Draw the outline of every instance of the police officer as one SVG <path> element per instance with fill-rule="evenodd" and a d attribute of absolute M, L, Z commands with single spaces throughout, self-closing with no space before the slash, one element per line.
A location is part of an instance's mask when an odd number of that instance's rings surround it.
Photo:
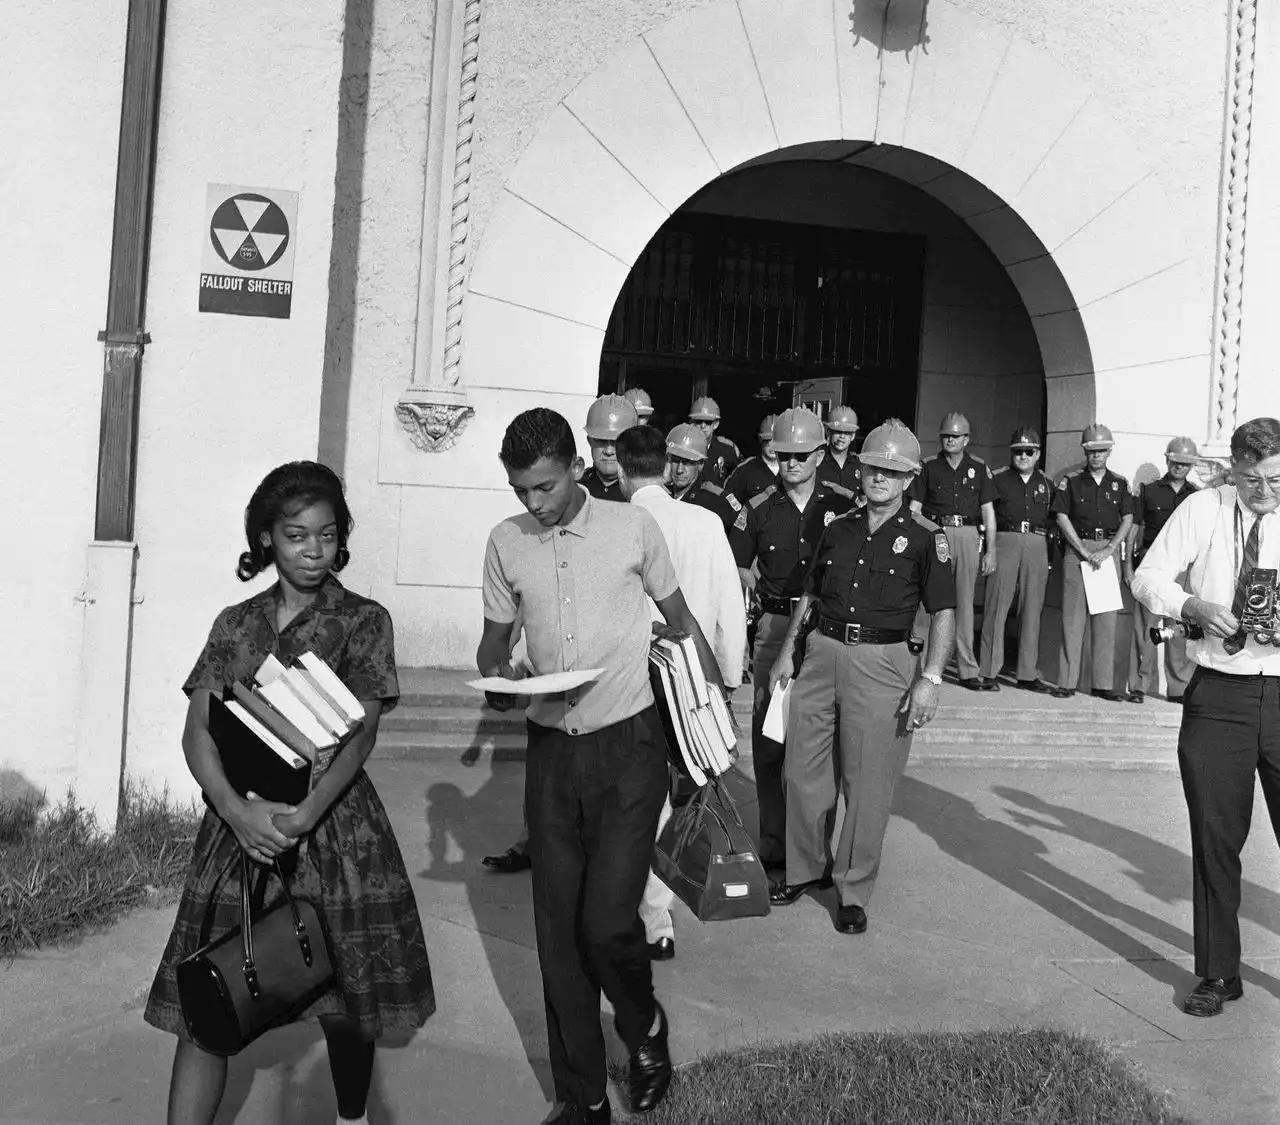
<path fill-rule="evenodd" d="M 626 390 L 622 396 L 632 403 L 635 409 L 641 425 L 646 425 L 650 424 L 649 420 L 654 412 L 651 398 L 645 390 L 637 387 L 633 387 Z"/>
<path fill-rule="evenodd" d="M 1078 682 L 1085 625 L 1089 625 L 1092 650 L 1092 695 L 1115 702 L 1130 699 L 1126 692 L 1114 690 L 1115 636 L 1118 611 L 1089 615 L 1083 583 L 1082 566 L 1115 566 L 1119 577 L 1120 557 L 1132 526 L 1133 500 L 1126 478 L 1108 470 L 1107 461 L 1114 444 L 1110 429 L 1094 422 L 1083 431 L 1081 441 L 1088 465 L 1067 475 L 1060 481 L 1050 508 L 1066 541 L 1063 566 L 1062 633 L 1059 689 L 1052 694 L 1063 699 L 1074 694 Z"/>
<path fill-rule="evenodd" d="M 783 784 L 783 744 L 764 738 L 762 728 L 769 700 L 768 679 L 801 589 L 801 584 L 824 528 L 854 505 L 849 491 L 816 480 L 817 461 L 825 442 L 822 423 L 814 413 L 803 407 L 784 410 L 773 427 L 773 443 L 779 462 L 779 480 L 748 502 L 733 524 L 730 541 L 745 587 L 754 589 L 760 611 L 753 650 L 753 699 L 752 748 L 758 799 L 761 860 L 771 869 L 783 868 L 786 842 Z M 758 581 L 751 571 L 753 563 L 758 571 Z"/>
<path fill-rule="evenodd" d="M 980 672 L 985 683 L 994 683 L 1004 664 L 1004 632 L 1006 620 L 1016 596 L 1019 602 L 1020 635 L 1018 653 L 1017 686 L 1034 692 L 1052 695 L 1055 687 L 1041 680 L 1038 669 L 1040 626 L 1049 569 L 1047 537 L 1053 488 L 1047 476 L 1037 467 L 1041 449 L 1039 432 L 1029 426 L 1014 430 L 1010 442 L 1011 463 L 993 474 L 997 561 L 995 573 L 987 579 L 981 640 Z"/>
<path fill-rule="evenodd" d="M 825 422 L 827 438 L 827 447 L 818 469 L 818 479 L 837 484 L 852 491 L 856 495 L 859 491 L 858 460 L 851 450 L 858 428 L 857 415 L 851 407 L 842 405 L 834 408 Z"/>
<path fill-rule="evenodd" d="M 941 453 L 927 461 L 911 483 L 908 493 L 912 512 L 942 526 L 955 562 L 956 592 L 956 659 L 960 685 L 979 691 L 999 690 L 996 682 L 982 678 L 973 646 L 974 595 L 978 576 L 988 576 L 996 570 L 995 518 L 993 505 L 995 494 L 990 468 L 980 459 L 965 452 L 971 437 L 968 420 L 957 411 L 946 414 L 940 427 Z M 917 638 L 923 637 L 923 607 L 915 627 Z M 985 549 L 980 556 L 979 525 L 984 529 Z"/>
<path fill-rule="evenodd" d="M 907 426 L 894 418 L 870 432 L 860 455 L 866 506 L 830 523 L 817 547 L 769 679 L 770 686 L 795 676 L 785 754 L 787 854 L 786 879 L 771 886 L 771 903 L 791 904 L 810 887 L 829 885 L 828 864 L 839 890 L 835 926 L 843 933 L 862 933 L 868 924 L 865 909 L 874 887 L 896 782 L 904 770 L 915 730 L 932 719 L 937 707 L 941 675 L 953 642 L 956 597 L 948 539 L 940 529 L 907 509 L 903 494 L 920 465 L 920 446 Z M 919 605 L 931 615 L 927 660 L 920 674 L 907 642 Z M 838 798 L 831 751 L 838 732 L 840 787 L 847 812 L 833 857 L 830 835 Z M 810 636 L 803 666 L 795 673 L 791 646 L 812 606 L 818 621 Z"/>
<path fill-rule="evenodd" d="M 580 482 L 594 498 L 626 502 L 619 487 L 615 444 L 617 436 L 625 430 L 638 424 L 638 416 L 630 401 L 619 395 L 610 394 L 601 396 L 594 401 L 588 411 L 585 429 L 591 452 L 592 464 L 582 475 Z"/>
<path fill-rule="evenodd" d="M 1130 537 L 1128 556 L 1122 563 L 1125 585 L 1131 584 L 1135 570 L 1176 508 L 1199 488 L 1188 479 L 1188 474 L 1199 458 L 1195 442 L 1190 437 L 1175 437 L 1168 443 L 1165 454 L 1167 470 L 1165 476 L 1141 486 L 1135 503 L 1134 522 Z M 1143 703 L 1148 682 L 1157 680 L 1155 645 L 1149 632 L 1158 617 L 1135 599 L 1130 672 L 1130 699 Z M 1165 642 L 1165 661 L 1168 684 L 1167 695 L 1170 701 L 1180 702 L 1195 664 L 1188 656 L 1185 637 L 1176 636 Z"/>
<path fill-rule="evenodd" d="M 719 486 L 703 479 L 707 456 L 706 440 L 701 430 L 691 424 L 683 423 L 673 428 L 667 435 L 667 462 L 668 490 L 675 499 L 704 507 L 719 516 L 727 532 L 742 509 L 742 502 Z"/>
<path fill-rule="evenodd" d="M 707 464 L 704 470 L 704 478 L 714 484 L 722 486 L 741 460 L 741 453 L 734 442 L 717 434 L 721 418 L 720 408 L 713 398 L 703 396 L 694 401 L 689 417 L 690 422 L 702 430 L 708 442 Z"/>
<path fill-rule="evenodd" d="M 759 457 L 749 457 L 742 461 L 726 481 L 725 490 L 744 503 L 748 502 L 765 489 L 776 486 L 778 471 L 778 462 L 773 446 L 773 428 L 778 416 L 770 413 L 761 420 L 758 430 L 760 453 Z"/>

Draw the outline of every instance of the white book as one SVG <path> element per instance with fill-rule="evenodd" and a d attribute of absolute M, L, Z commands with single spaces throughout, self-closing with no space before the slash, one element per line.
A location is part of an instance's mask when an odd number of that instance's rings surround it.
<path fill-rule="evenodd" d="M 325 662 L 314 653 L 309 651 L 303 653 L 298 659 L 300 664 L 308 671 L 322 689 L 342 710 L 351 723 L 361 722 L 365 717 L 365 711 L 362 704 Z"/>
<path fill-rule="evenodd" d="M 337 744 L 338 738 L 322 725 L 306 704 L 293 691 L 285 678 L 276 678 L 260 684 L 258 694 L 291 722 L 320 750 Z"/>
<path fill-rule="evenodd" d="M 292 750 L 236 700 L 228 700 L 223 703 L 227 710 L 292 768 L 301 768 L 307 762 Z"/>
<path fill-rule="evenodd" d="M 281 677 L 285 671 L 285 667 L 281 661 L 272 654 L 267 654 L 255 675 L 255 680 L 261 687 Z"/>
<path fill-rule="evenodd" d="M 323 726 L 336 737 L 340 738 L 348 732 L 349 724 L 344 715 L 339 713 L 308 681 L 300 669 L 289 667 L 281 678 L 312 712 Z"/>

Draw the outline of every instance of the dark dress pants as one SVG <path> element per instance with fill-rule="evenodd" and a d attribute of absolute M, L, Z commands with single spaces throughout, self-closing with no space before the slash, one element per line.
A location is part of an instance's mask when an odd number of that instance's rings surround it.
<path fill-rule="evenodd" d="M 780 862 L 785 858 L 786 835 L 786 809 L 783 776 L 785 752 L 784 744 L 765 737 L 762 730 L 769 703 L 768 682 L 772 667 L 780 652 L 790 619 L 787 615 L 766 613 L 760 617 L 756 633 L 753 664 L 752 760 L 757 792 L 759 828 L 759 854 L 762 862 Z"/>
<path fill-rule="evenodd" d="M 601 988 L 615 1009 L 615 1027 L 630 1052 L 634 1052 L 648 1033 L 656 1012 L 648 947 L 638 911 L 652 860 L 658 820 L 667 790 L 667 751 L 658 716 L 652 705 L 639 714 L 595 732 L 574 736 L 530 722 L 526 778 L 526 799 L 532 864 L 534 920 L 544 989 L 550 1058 L 557 1100 L 592 1105 L 607 1095 L 606 1051 L 600 1023 Z"/>
<path fill-rule="evenodd" d="M 1193 899 L 1195 971 L 1199 977 L 1228 978 L 1238 975 L 1241 952 L 1238 917 L 1241 895 L 1241 852 L 1250 829 L 1257 772 L 1276 836 L 1280 843 L 1280 677 L 1235 676 L 1197 667 L 1186 690 L 1178 748 L 1179 762 L 1190 821 L 1193 865 Z"/>

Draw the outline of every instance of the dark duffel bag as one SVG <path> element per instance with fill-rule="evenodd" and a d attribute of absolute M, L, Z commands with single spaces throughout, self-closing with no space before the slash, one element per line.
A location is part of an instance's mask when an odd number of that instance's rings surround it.
<path fill-rule="evenodd" d="M 712 921 L 766 915 L 770 913 L 768 879 L 733 800 L 718 778 L 712 778 L 684 805 L 675 809 L 655 844 L 654 871 L 701 921 Z"/>
<path fill-rule="evenodd" d="M 310 901 L 294 897 L 277 858 L 273 867 L 284 888 L 286 901 L 253 917 L 248 858 L 241 853 L 241 925 L 208 943 L 177 965 L 177 982 L 181 1008 L 190 1039 L 206 1052 L 222 1056 L 234 1055 L 271 1027 L 285 1022 L 323 995 L 335 977 L 331 953 L 322 917 Z"/>

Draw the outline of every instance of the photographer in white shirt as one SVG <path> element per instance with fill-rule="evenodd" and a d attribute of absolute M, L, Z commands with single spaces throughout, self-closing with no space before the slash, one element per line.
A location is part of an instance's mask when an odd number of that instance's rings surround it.
<path fill-rule="evenodd" d="M 1178 753 L 1192 836 L 1195 973 L 1202 979 L 1184 1000 L 1184 1011 L 1195 1016 L 1217 1016 L 1226 1001 L 1241 998 L 1239 908 L 1241 888 L 1241 853 L 1250 827 L 1256 774 L 1260 780 L 1274 831 L 1280 841 L 1280 628 L 1276 618 L 1276 579 L 1280 563 L 1280 420 L 1259 417 L 1241 425 L 1231 438 L 1232 483 L 1202 490 L 1179 505 L 1141 562 L 1131 586 L 1135 598 L 1153 612 L 1189 626 L 1188 653 L 1196 665 L 1184 696 Z"/>

